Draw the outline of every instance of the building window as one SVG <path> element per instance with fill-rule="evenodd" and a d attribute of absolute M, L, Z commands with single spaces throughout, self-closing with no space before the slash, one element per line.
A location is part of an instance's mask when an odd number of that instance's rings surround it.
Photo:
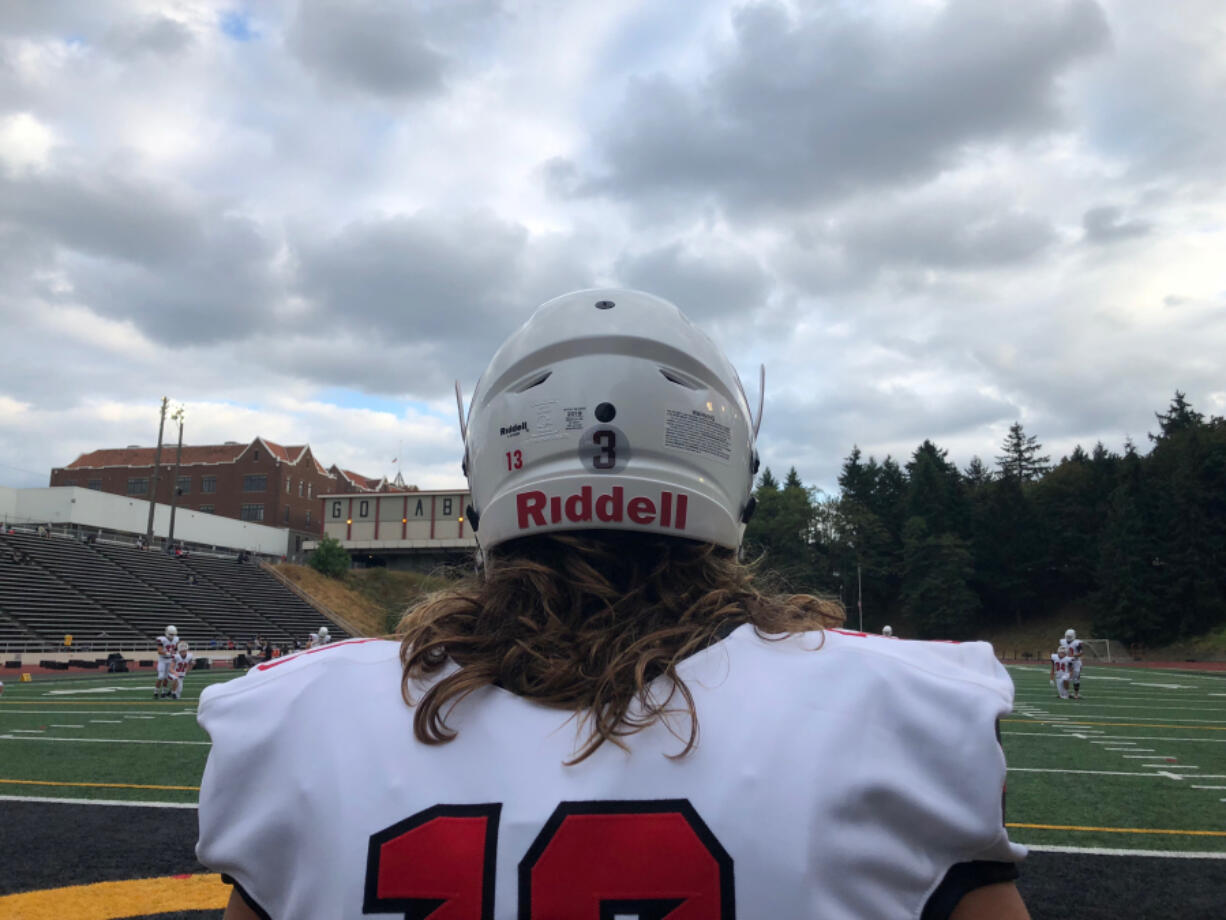
<path fill-rule="evenodd" d="M 310 525 L 311 521 L 311 511 L 308 509 L 305 513 L 305 521 L 306 525 Z"/>
<path fill-rule="evenodd" d="M 102 490 L 102 480 L 98 479 L 89 479 L 86 487 L 91 490 L 100 491 Z"/>
<path fill-rule="evenodd" d="M 67 480 L 64 482 L 64 486 L 69 487 L 76 487 L 78 483 L 76 480 Z"/>
<path fill-rule="evenodd" d="M 368 516 L 369 510 L 369 502 L 364 500 L 360 501 L 359 510 L 359 517 L 364 518 Z"/>
<path fill-rule="evenodd" d="M 261 492 L 266 490 L 267 486 L 267 475 L 250 475 L 243 478 L 243 491 L 248 492 Z"/>
<path fill-rule="evenodd" d="M 199 507 L 199 511 L 203 513 L 210 513 L 210 514 L 214 512 L 214 506 L 211 504 L 204 504 Z"/>
<path fill-rule="evenodd" d="M 258 447 L 253 452 L 253 462 L 258 462 L 260 456 Z"/>
<path fill-rule="evenodd" d="M 202 493 L 215 493 L 217 489 L 217 480 L 215 476 L 203 476 L 201 482 L 201 489 Z"/>
<path fill-rule="evenodd" d="M 312 489 L 313 487 L 311 483 L 308 483 L 307 488 L 307 496 L 309 500 L 312 496 Z"/>
<path fill-rule="evenodd" d="M 240 519 L 244 521 L 249 521 L 256 522 L 264 520 L 264 504 L 242 504 L 240 511 Z"/>
<path fill-rule="evenodd" d="M 292 486 L 292 481 L 288 476 L 286 479 L 286 494 L 290 494 Z"/>
<path fill-rule="evenodd" d="M 304 481 L 300 480 L 298 486 L 298 497 L 303 497 L 303 482 Z"/>
<path fill-rule="evenodd" d="M 287 525 L 290 521 L 290 509 L 287 505 L 284 510 L 284 520 Z"/>
<path fill-rule="evenodd" d="M 176 487 L 178 494 L 190 494 L 191 490 L 191 476 L 181 476 L 177 478 Z"/>
<path fill-rule="evenodd" d="M 148 493 L 148 478 L 129 478 L 127 485 L 127 494 L 132 495 L 143 495 Z"/>

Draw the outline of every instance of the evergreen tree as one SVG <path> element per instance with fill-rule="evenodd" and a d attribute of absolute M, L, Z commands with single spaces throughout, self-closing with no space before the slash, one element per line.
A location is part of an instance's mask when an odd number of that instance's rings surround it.
<path fill-rule="evenodd" d="M 931 534 L 947 533 L 961 535 L 968 531 L 969 517 L 962 489 L 960 476 L 956 468 L 947 458 L 947 453 L 928 440 L 924 440 L 916 450 L 907 466 L 908 482 L 906 497 L 906 510 L 908 518 L 921 517 Z"/>
<path fill-rule="evenodd" d="M 931 535 L 922 518 L 914 516 L 907 521 L 904 531 L 904 566 L 902 590 L 902 611 L 922 638 L 964 639 L 972 635 L 979 601 L 969 584 L 972 574 L 972 559 L 965 540 L 949 533 Z"/>
<path fill-rule="evenodd" d="M 815 587 L 811 534 L 813 529 L 813 491 L 804 486 L 794 468 L 790 469 L 784 486 L 781 490 L 769 468 L 764 470 L 755 494 L 756 510 L 745 532 L 745 542 L 751 554 L 764 556 L 764 567 L 778 573 L 793 590 L 809 589 Z"/>
<path fill-rule="evenodd" d="M 1101 549 L 1099 568 L 1100 591 L 1095 597 L 1094 630 L 1097 635 L 1127 642 L 1152 643 L 1170 635 L 1160 583 L 1163 561 L 1155 544 L 1153 527 L 1145 511 L 1143 462 L 1135 450 L 1127 449 L 1122 461 L 1120 483 L 1111 496 Z"/>
<path fill-rule="evenodd" d="M 1015 422 L 1011 427 L 1002 448 L 1003 453 L 995 458 L 1002 475 L 1014 477 L 1023 482 L 1031 482 L 1041 477 L 1049 467 L 1049 456 L 1039 454 L 1041 447 L 1035 436 L 1026 436 L 1020 422 Z"/>
<path fill-rule="evenodd" d="M 992 472 L 976 454 L 971 460 L 964 472 L 964 477 L 969 489 L 972 493 L 992 479 Z"/>

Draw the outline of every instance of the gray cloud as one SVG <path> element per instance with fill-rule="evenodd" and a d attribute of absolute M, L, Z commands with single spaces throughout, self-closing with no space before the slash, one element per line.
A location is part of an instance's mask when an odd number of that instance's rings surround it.
<path fill-rule="evenodd" d="M 410 5 L 369 0 L 303 0 L 287 32 L 287 44 L 292 52 L 321 82 L 391 99 L 401 99 L 432 94 L 441 88 L 451 61 L 431 40 L 419 13 Z"/>
<path fill-rule="evenodd" d="M 65 246 L 93 256 L 154 265 L 186 254 L 200 244 L 203 231 L 198 217 L 184 199 L 172 189 L 155 186 L 149 182 L 111 173 L 89 175 L 29 174 L 14 178 L 0 177 L 0 217 L 46 235 Z"/>
<path fill-rule="evenodd" d="M 633 81 L 622 104 L 592 146 L 606 159 L 606 172 L 588 179 L 578 190 L 628 199 L 665 195 L 712 197 L 732 212 L 793 208 L 840 197 L 869 186 L 915 183 L 957 163 L 969 146 L 1003 140 L 1023 141 L 1061 125 L 1056 83 L 1071 67 L 1104 47 L 1109 33 L 1104 15 L 1092 0 L 986 8 L 977 0 L 952 0 L 928 22 L 891 27 L 859 14 L 825 8 L 792 16 L 779 4 L 764 1 L 741 8 L 734 18 L 735 41 L 700 84 L 689 87 L 664 74 Z M 554 162 L 549 174 L 565 179 L 566 163 Z"/>
<path fill-rule="evenodd" d="M 488 329 L 505 329 L 507 313 L 524 309 L 518 298 L 518 282 L 528 237 L 523 227 L 485 215 L 422 214 L 362 221 L 347 226 L 331 238 L 297 234 L 292 243 L 298 259 L 299 292 L 315 306 L 317 320 L 344 317 L 346 322 L 360 322 L 395 341 L 458 341 L 485 334 Z"/>
<path fill-rule="evenodd" d="M 1083 216 L 1084 240 L 1091 244 L 1106 244 L 1149 235 L 1152 228 L 1148 223 L 1141 221 L 1129 221 L 1124 219 L 1121 209 L 1113 206 L 1099 206 L 1086 211 Z"/>
<path fill-rule="evenodd" d="M 125 57 L 145 53 L 157 55 L 173 55 L 186 49 L 194 40 L 190 30 L 180 22 L 162 16 L 143 18 L 118 23 L 109 28 L 103 38 L 103 44 L 115 54 Z"/>
<path fill-rule="evenodd" d="M 717 251 L 696 253 L 676 242 L 645 252 L 624 254 L 616 261 L 615 274 L 620 283 L 657 294 L 678 304 L 691 319 L 698 321 L 720 318 L 729 314 L 749 314 L 764 305 L 770 293 L 770 279 L 756 258 L 748 252 L 721 247 Z"/>
<path fill-rule="evenodd" d="M 194 200 L 170 187 L 106 172 L 98 175 L 35 174 L 0 180 L 0 219 L 21 227 L 31 240 L 56 253 L 54 266 L 63 272 L 72 289 L 45 294 L 50 302 L 83 303 L 100 315 L 134 322 L 144 333 L 163 343 L 219 342 L 240 337 L 273 322 L 280 296 L 272 262 L 276 247 L 260 227 L 247 218 L 228 213 L 221 204 Z"/>

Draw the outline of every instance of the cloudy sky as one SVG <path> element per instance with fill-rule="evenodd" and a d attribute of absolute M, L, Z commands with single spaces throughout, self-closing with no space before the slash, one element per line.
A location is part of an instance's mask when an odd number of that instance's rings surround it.
<path fill-rule="evenodd" d="M 758 363 L 767 365 L 764 461 L 829 491 L 850 448 L 903 458 L 929 436 L 963 466 L 976 453 L 989 461 L 1015 419 L 1058 457 L 1077 443 L 1140 444 L 1177 388 L 1205 413 L 1226 414 L 1226 6 L 1218 0 L 748 0 L 432 0 L 89 0 L 4 0 L 0 23 L 0 485 L 37 486 L 86 449 L 154 443 L 161 395 L 187 406 L 187 443 L 268 439 L 313 445 L 319 458 L 373 475 L 395 473 L 426 488 L 460 483 L 452 380 L 470 390 L 497 344 L 542 301 L 571 289 L 616 283 L 670 297 L 727 348 L 754 401 Z"/>

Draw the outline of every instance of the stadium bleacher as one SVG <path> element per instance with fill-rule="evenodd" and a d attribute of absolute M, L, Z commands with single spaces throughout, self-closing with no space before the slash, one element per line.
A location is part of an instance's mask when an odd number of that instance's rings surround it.
<path fill-rule="evenodd" d="M 198 649 L 225 648 L 231 640 L 239 647 L 259 635 L 286 650 L 326 622 L 335 641 L 349 635 L 254 562 L 238 562 L 236 556 L 173 555 L 115 542 L 84 542 L 62 534 L 10 533 L 0 535 L 0 648 L 11 650 L 61 646 L 66 633 L 74 636 L 74 646 L 88 645 L 94 648 L 147 648 L 169 623 Z"/>

